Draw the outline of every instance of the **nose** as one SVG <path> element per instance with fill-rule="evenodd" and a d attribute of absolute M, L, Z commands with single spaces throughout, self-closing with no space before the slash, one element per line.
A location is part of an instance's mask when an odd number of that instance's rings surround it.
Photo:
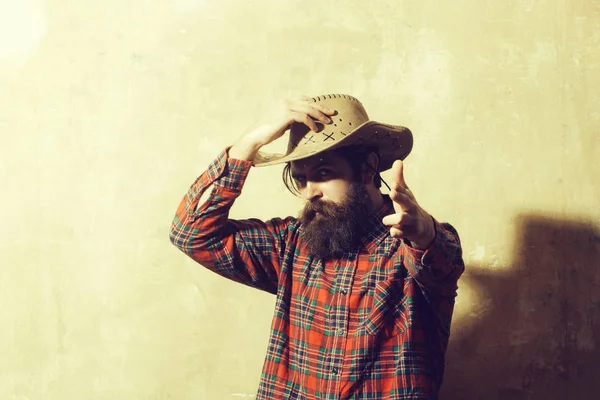
<path fill-rule="evenodd" d="M 304 189 L 304 196 L 307 201 L 313 201 L 317 199 L 322 197 L 322 193 L 320 189 L 318 184 L 316 184 L 313 182 L 308 181 Z"/>

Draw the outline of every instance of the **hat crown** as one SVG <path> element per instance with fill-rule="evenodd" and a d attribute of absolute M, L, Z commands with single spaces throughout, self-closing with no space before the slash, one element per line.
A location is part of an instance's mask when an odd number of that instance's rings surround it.
<path fill-rule="evenodd" d="M 343 94 L 327 94 L 318 96 L 312 98 L 312 101 L 335 110 L 335 114 L 331 116 L 332 123 L 326 125 L 317 120 L 315 125 L 319 128 L 317 132 L 312 132 L 306 124 L 296 122 L 291 125 L 288 146 L 288 153 L 298 148 L 304 147 L 308 148 L 321 146 L 324 144 L 332 144 L 344 138 L 358 127 L 370 120 L 364 107 L 360 101 L 354 97 Z"/>

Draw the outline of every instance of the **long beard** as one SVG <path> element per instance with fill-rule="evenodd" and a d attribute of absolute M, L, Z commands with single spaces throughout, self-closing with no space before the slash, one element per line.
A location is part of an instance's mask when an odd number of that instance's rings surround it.
<path fill-rule="evenodd" d="M 301 212 L 299 218 L 303 226 L 302 238 L 311 253 L 316 257 L 322 259 L 339 258 L 345 253 L 359 249 L 369 214 L 370 198 L 364 186 L 358 183 L 352 183 L 347 194 L 345 201 L 340 205 L 327 201 L 317 200 L 307 203 Z"/>

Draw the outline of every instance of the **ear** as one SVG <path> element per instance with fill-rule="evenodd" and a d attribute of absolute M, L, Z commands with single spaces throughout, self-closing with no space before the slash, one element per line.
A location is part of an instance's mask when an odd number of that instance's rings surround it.
<path fill-rule="evenodd" d="M 367 155 L 366 160 L 367 165 L 363 165 L 362 184 L 373 184 L 375 176 L 378 170 L 379 160 L 378 156 L 373 151 Z"/>

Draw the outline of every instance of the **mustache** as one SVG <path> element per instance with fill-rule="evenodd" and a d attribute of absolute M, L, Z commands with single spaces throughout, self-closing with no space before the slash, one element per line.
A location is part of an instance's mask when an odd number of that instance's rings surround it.
<path fill-rule="evenodd" d="M 303 215 L 309 218 L 314 218 L 317 212 L 323 215 L 332 217 L 336 215 L 337 208 L 336 204 L 328 201 L 320 200 L 316 200 L 306 203 L 303 211 Z"/>

